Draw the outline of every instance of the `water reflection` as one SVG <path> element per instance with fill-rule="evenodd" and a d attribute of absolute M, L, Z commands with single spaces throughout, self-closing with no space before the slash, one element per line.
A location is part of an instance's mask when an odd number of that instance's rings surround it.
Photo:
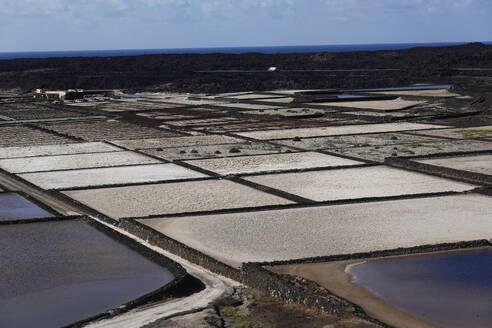
<path fill-rule="evenodd" d="M 172 273 L 81 221 L 62 221 L 41 223 L 0 226 L 0 327 L 60 327 L 84 319 L 133 300 L 165 285 L 174 279 Z"/>
<path fill-rule="evenodd" d="M 45 211 L 41 209 L 29 201 L 18 195 L 14 193 L 0 193 L 0 221 L 11 220 L 17 220 L 35 218 L 41 218 L 50 217 L 51 215 Z"/>
<path fill-rule="evenodd" d="M 353 282 L 369 291 L 374 295 L 401 310 L 415 316 L 443 327 L 490 327 L 492 323 L 492 248 L 481 250 L 440 254 L 371 261 L 349 267 L 346 271 L 353 276 Z"/>

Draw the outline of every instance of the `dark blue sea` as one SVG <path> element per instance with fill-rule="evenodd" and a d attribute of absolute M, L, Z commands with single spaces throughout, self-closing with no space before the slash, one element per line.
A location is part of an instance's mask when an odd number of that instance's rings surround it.
<path fill-rule="evenodd" d="M 452 43 L 405 43 L 383 44 L 362 44 L 340 45 L 316 45 L 294 46 L 256 47 L 234 47 L 212 48 L 185 48 L 163 49 L 138 49 L 116 50 L 94 50 L 72 51 L 20 52 L 0 52 L 0 59 L 33 58 L 74 57 L 99 57 L 122 56 L 131 56 L 151 54 L 203 54 L 220 53 L 233 54 L 252 53 L 250 52 L 267 54 L 288 53 L 332 52 L 370 51 L 385 50 L 398 50 L 416 47 L 427 47 L 450 46 L 466 44 L 468 42 L 454 42 Z M 482 42 L 483 43 L 492 45 L 492 41 Z"/>

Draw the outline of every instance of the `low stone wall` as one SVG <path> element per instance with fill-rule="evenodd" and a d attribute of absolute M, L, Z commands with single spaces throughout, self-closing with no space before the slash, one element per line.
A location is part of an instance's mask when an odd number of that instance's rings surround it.
<path fill-rule="evenodd" d="M 117 225 L 118 221 L 103 214 L 87 206 L 86 205 L 79 202 L 56 190 L 47 190 L 49 191 L 45 191 L 45 193 L 53 196 L 61 200 L 84 211 L 84 213 L 90 215 L 99 219 L 105 222 L 113 225 Z"/>
<path fill-rule="evenodd" d="M 259 263 L 251 263 L 243 264 L 241 269 L 237 269 L 218 261 L 213 258 L 160 233 L 132 219 L 121 219 L 119 227 L 138 237 L 143 239 L 152 244 L 201 266 L 213 272 L 242 283 L 247 286 L 264 292 L 270 295 L 281 299 L 289 303 L 305 305 L 314 309 L 328 313 L 340 315 L 347 313 L 356 314 L 367 320 L 373 320 L 365 314 L 363 310 L 357 306 L 349 302 L 335 296 L 325 289 L 315 284 L 302 279 L 298 279 L 285 275 L 280 275 L 266 269 Z"/>
<path fill-rule="evenodd" d="M 462 181 L 477 184 L 483 185 L 492 186 L 492 176 L 468 171 L 460 170 L 438 166 L 429 164 L 421 163 L 412 160 L 399 158 L 392 158 L 390 157 L 385 159 L 385 163 L 392 166 L 406 169 L 419 172 L 422 172 L 447 178 L 451 178 Z M 428 159 L 423 157 L 420 159 Z"/>
<path fill-rule="evenodd" d="M 318 286 L 311 285 L 300 279 L 296 279 L 292 277 L 284 275 L 280 275 L 270 271 L 255 263 L 247 263 L 242 266 L 242 278 L 241 282 L 246 285 L 293 304 L 302 304 L 315 309 L 325 312 L 338 315 L 349 312 L 357 312 L 356 307 L 350 303 L 331 294 Z"/>
<path fill-rule="evenodd" d="M 140 238 L 145 240 L 151 244 L 159 247 L 176 255 L 211 271 L 237 281 L 241 281 L 241 271 L 238 269 L 225 264 L 182 243 L 160 233 L 132 219 L 122 219 L 119 223 L 119 227 Z"/>
<path fill-rule="evenodd" d="M 274 266 L 300 264 L 330 262 L 354 260 L 393 256 L 418 255 L 417 254 L 423 255 L 436 252 L 460 250 L 492 246 L 492 241 L 484 239 L 480 240 L 468 241 L 461 242 L 434 244 L 435 245 L 423 245 L 414 247 L 393 249 L 359 253 L 314 257 L 301 259 L 277 261 L 259 263 L 255 263 L 264 266 Z"/>

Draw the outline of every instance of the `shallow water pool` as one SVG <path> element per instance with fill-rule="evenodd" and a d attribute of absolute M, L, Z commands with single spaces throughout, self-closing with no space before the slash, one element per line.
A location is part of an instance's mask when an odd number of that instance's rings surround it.
<path fill-rule="evenodd" d="M 81 221 L 74 220 L 39 223 L 0 226 L 0 327 L 60 327 L 90 317 L 128 302 L 160 288 L 174 280 L 173 274 L 167 270 Z"/>
<path fill-rule="evenodd" d="M 407 313 L 442 327 L 490 327 L 492 323 L 492 248 L 480 250 L 386 259 L 366 262 L 351 266 L 346 270 L 353 278 L 353 282 L 357 285 L 364 288 L 389 304 Z"/>
<path fill-rule="evenodd" d="M 26 199 L 17 194 L 13 193 L 0 193 L 0 221 L 12 221 L 26 219 L 51 217 L 51 214 L 43 210 L 37 206 Z"/>

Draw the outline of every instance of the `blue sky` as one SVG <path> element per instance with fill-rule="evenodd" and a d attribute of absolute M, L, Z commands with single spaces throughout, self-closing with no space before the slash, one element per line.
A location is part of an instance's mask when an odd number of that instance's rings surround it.
<path fill-rule="evenodd" d="M 294 45 L 377 43 L 492 41 L 492 0 L 0 0 L 0 51 L 29 51 L 168 48 Z"/>

